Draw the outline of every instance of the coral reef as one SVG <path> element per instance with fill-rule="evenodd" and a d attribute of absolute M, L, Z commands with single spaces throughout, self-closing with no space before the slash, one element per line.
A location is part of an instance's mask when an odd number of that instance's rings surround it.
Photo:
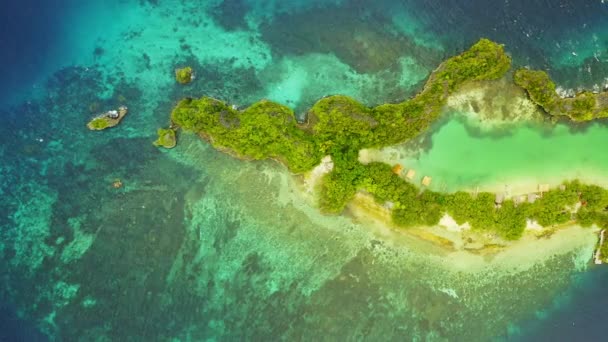
<path fill-rule="evenodd" d="M 402 142 L 424 131 L 438 116 L 449 94 L 466 81 L 497 79 L 510 68 L 511 58 L 504 53 L 503 47 L 486 39 L 482 39 L 467 51 L 444 62 L 431 75 L 422 92 L 413 98 L 398 104 L 386 104 L 373 108 L 368 108 L 348 96 L 332 96 L 321 99 L 309 110 L 307 123 L 303 125 L 297 123 L 293 111 L 285 106 L 265 100 L 260 101 L 241 111 L 237 110 L 218 100 L 206 97 L 199 99 L 183 99 L 172 111 L 171 118 L 174 124 L 187 130 L 192 130 L 206 137 L 217 147 L 226 148 L 238 156 L 256 159 L 274 158 L 283 161 L 292 171 L 300 173 L 309 170 L 320 161 L 323 156 L 329 154 L 337 161 L 348 155 L 354 156 L 359 149 L 386 146 Z"/>

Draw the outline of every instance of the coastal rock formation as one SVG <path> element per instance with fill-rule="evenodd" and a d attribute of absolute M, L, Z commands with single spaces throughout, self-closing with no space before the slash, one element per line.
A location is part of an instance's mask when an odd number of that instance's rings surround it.
<path fill-rule="evenodd" d="M 111 110 L 104 113 L 93 118 L 87 125 L 89 130 L 102 130 L 116 126 L 120 123 L 129 110 L 126 106 L 121 106 L 116 110 Z"/>

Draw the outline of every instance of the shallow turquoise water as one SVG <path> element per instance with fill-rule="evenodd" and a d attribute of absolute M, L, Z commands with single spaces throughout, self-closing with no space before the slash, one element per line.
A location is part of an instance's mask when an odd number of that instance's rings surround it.
<path fill-rule="evenodd" d="M 606 77 L 602 40 L 585 41 L 587 33 L 602 34 L 603 7 L 597 5 L 555 6 L 541 2 L 512 2 L 500 12 L 476 2 L 449 3 L 380 1 L 372 5 L 351 1 L 121 1 L 59 2 L 51 8 L 28 2 L 3 10 L 0 14 L 56 13 L 49 35 L 28 34 L 19 19 L 2 41 L 32 44 L 2 65 L 11 79 L 2 84 L 2 100 L 0 137 L 0 298 L 10 312 L 53 340 L 320 340 L 486 340 L 496 337 L 516 339 L 519 323 L 554 306 L 554 301 L 586 267 L 593 236 L 585 231 L 572 237 L 579 243 L 540 258 L 528 269 L 502 261 L 492 265 L 492 257 L 473 257 L 474 272 L 461 267 L 472 261 L 441 251 L 406 235 L 390 233 L 345 217 L 322 216 L 299 192 L 285 169 L 271 162 L 243 163 L 216 151 L 192 136 L 183 135 L 176 150 L 161 151 L 152 146 L 156 128 L 167 125 L 171 106 L 181 97 L 209 95 L 243 106 L 263 97 L 281 101 L 301 114 L 321 96 L 340 93 L 354 96 L 369 104 L 401 100 L 415 93 L 430 70 L 446 57 L 463 49 L 483 35 L 505 42 L 517 61 L 543 66 L 555 63 L 554 73 L 569 86 L 590 85 Z M 601 146 L 604 127 L 592 126 L 584 133 L 570 134 L 563 125 L 543 136 L 538 129 L 520 127 L 508 133 L 473 136 L 457 121 L 449 121 L 431 134 L 432 148 L 422 155 L 420 169 L 437 162 L 435 179 L 449 179 L 451 164 L 460 175 L 449 181 L 466 187 L 488 180 L 498 160 L 493 151 L 509 156 L 500 169 L 506 175 L 526 170 L 542 171 L 543 148 L 554 152 L 555 168 L 574 164 L 606 170 Z M 121 104 L 129 105 L 130 112 L 118 128 L 98 133 L 87 132 L 84 125 L 93 115 Z M 173 68 L 188 64 L 197 70 L 197 80 L 186 88 L 174 84 Z M 554 16 L 519 18 L 522 6 L 546 11 Z M 0 329 L 0 337 L 9 340 L 22 333 L 11 324 L 11 329 Z M 566 145 L 562 156 L 550 140 L 584 149 L 585 155 Z M 532 155 L 508 154 L 513 143 Z M 461 161 L 474 153 L 484 158 L 467 160 L 478 173 Z M 36 20 L 26 16 L 27 20 L 45 30 L 43 17 Z M 111 187 L 116 178 L 125 184 L 120 190 Z M 555 18 L 565 20 L 556 28 Z"/>
<path fill-rule="evenodd" d="M 489 189 L 501 191 L 505 189 L 518 194 L 525 188 L 535 191 L 538 185 L 546 183 L 555 186 L 565 180 L 579 179 L 585 182 L 606 185 L 605 170 L 608 170 L 608 154 L 603 146 L 608 134 L 608 127 L 603 123 L 597 123 L 574 126 L 562 124 L 519 124 L 514 126 L 487 131 L 482 130 L 453 113 L 454 119 L 436 125 L 436 129 L 413 142 L 383 150 L 379 159 L 391 163 L 400 163 L 407 169 L 415 169 L 418 175 L 413 180 L 418 183 L 422 176 L 431 176 L 433 180 L 432 188 L 440 190 L 453 191 L 463 190 L 469 191 Z"/>

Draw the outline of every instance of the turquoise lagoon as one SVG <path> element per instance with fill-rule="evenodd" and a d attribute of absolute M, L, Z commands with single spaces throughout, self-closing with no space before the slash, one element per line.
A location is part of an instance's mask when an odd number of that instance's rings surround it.
<path fill-rule="evenodd" d="M 458 191 L 484 191 L 505 192 L 516 195 L 538 191 L 538 185 L 547 184 L 552 187 L 556 187 L 564 181 L 577 179 L 589 184 L 608 185 L 608 154 L 605 150 L 605 144 L 608 128 L 604 123 L 596 123 L 573 126 L 562 123 L 558 124 L 519 124 L 515 126 L 490 129 L 477 127 L 458 113 L 448 113 L 455 117 L 434 125 L 434 129 L 412 142 L 375 151 L 365 151 L 368 160 L 384 161 L 390 164 L 400 163 L 405 169 L 412 169 L 417 171 L 413 181 L 419 183 L 423 175 L 432 177 L 431 189 L 451 192 Z"/>

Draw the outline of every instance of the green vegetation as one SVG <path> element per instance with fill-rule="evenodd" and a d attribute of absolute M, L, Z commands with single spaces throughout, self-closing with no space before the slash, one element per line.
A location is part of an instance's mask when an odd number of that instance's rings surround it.
<path fill-rule="evenodd" d="M 372 194 L 378 203 L 392 202 L 394 206 L 392 213 L 394 223 L 404 227 L 436 225 L 444 213 L 448 213 L 459 224 L 469 223 L 473 229 L 491 232 L 509 240 L 514 240 L 521 236 L 526 226 L 526 219 L 534 220 L 546 227 L 567 223 L 577 219 L 581 225 L 588 226 L 594 224 L 608 229 L 608 190 L 595 186 L 582 184 L 576 181 L 564 183 L 565 190 L 555 189 L 548 191 L 533 203 L 506 200 L 499 205 L 495 205 L 495 194 L 482 192 L 476 195 L 464 192 L 445 194 L 429 191 L 422 191 L 391 172 L 387 164 L 373 163 L 368 166 L 368 173 L 359 188 Z M 578 203 L 581 207 L 576 210 Z"/>
<path fill-rule="evenodd" d="M 551 190 L 534 203 L 517 203 L 510 199 L 496 206 L 494 195 L 489 193 L 472 194 L 461 192 L 451 194 L 423 191 L 392 172 L 391 166 L 381 163 L 360 164 L 358 160 L 359 150 L 363 148 L 379 148 L 404 142 L 425 130 L 437 119 L 449 95 L 467 82 L 498 79 L 508 71 L 512 62 L 501 46 L 484 38 L 467 51 L 444 62 L 431 74 L 421 93 L 409 100 L 396 104 L 384 104 L 371 109 L 346 96 L 332 96 L 321 99 L 308 111 L 308 123 L 299 125 L 292 110 L 279 104 L 265 100 L 260 101 L 243 110 L 237 110 L 218 100 L 206 97 L 181 100 L 172 112 L 171 119 L 174 124 L 186 130 L 196 132 L 216 147 L 242 158 L 255 159 L 273 158 L 282 162 L 292 171 L 298 173 L 309 171 L 326 155 L 331 155 L 334 165 L 333 171 L 323 176 L 319 189 L 319 207 L 326 213 L 340 213 L 359 190 L 372 194 L 377 204 L 391 204 L 393 221 L 399 226 L 406 227 L 437 224 L 444 214 L 448 213 L 460 224 L 467 222 L 475 229 L 492 232 L 506 239 L 517 239 L 523 232 L 528 218 L 547 226 L 558 224 L 578 219 L 586 223 L 607 224 L 605 209 L 608 204 L 608 195 L 604 189 L 585 186 L 575 182 L 566 184 L 567 190 Z M 520 72 L 515 79 L 535 90 L 531 97 L 548 108 L 556 107 L 555 86 L 544 73 L 526 78 Z M 575 106 L 581 111 L 587 111 L 591 102 L 582 96 Z M 582 198 L 584 202 L 577 214 L 573 209 Z"/>
<path fill-rule="evenodd" d="M 519 69 L 515 74 L 514 79 L 515 83 L 525 89 L 529 95 L 532 101 L 543 108 L 547 113 L 553 116 L 567 116 L 572 120 L 577 122 L 593 120 L 594 119 L 608 117 L 608 92 L 596 94 L 588 91 L 579 92 L 575 97 L 569 98 L 561 98 L 556 92 L 556 86 L 547 73 L 543 71 L 537 71 L 525 69 Z"/>
<path fill-rule="evenodd" d="M 173 122 L 182 128 L 196 132 L 207 138 L 216 147 L 229 150 L 241 158 L 260 159 L 273 158 L 281 161 L 295 172 L 303 172 L 309 170 L 321 161 L 322 155 L 311 135 L 298 127 L 293 111 L 282 105 L 268 101 L 260 101 L 240 112 L 220 101 L 209 98 L 202 98 L 197 100 L 187 99 L 180 101 L 173 111 L 171 118 Z"/>
<path fill-rule="evenodd" d="M 174 130 L 170 128 L 166 129 L 161 128 L 157 130 L 158 139 L 152 143 L 156 146 L 164 147 L 165 148 L 170 149 L 176 146 L 176 135 Z"/>
<path fill-rule="evenodd" d="M 93 119 L 87 124 L 88 128 L 92 130 L 102 130 L 107 128 L 110 127 L 110 123 L 108 119 L 105 117 L 97 117 Z"/>
<path fill-rule="evenodd" d="M 191 82 L 194 78 L 194 72 L 192 68 L 190 67 L 186 67 L 182 68 L 179 68 L 175 70 L 175 77 L 177 82 L 181 84 L 187 84 Z"/>
<path fill-rule="evenodd" d="M 239 157 L 257 159 L 272 158 L 282 161 L 294 172 L 304 172 L 310 170 L 325 155 L 330 154 L 334 161 L 351 158 L 347 165 L 355 163 L 359 149 L 369 147 L 380 147 L 403 142 L 425 130 L 439 115 L 448 95 L 467 80 L 485 80 L 499 78 L 509 69 L 511 60 L 504 52 L 503 47 L 483 38 L 468 51 L 445 62 L 433 73 L 421 93 L 414 98 L 399 104 L 382 105 L 375 108 L 368 108 L 347 96 L 332 96 L 320 100 L 309 110 L 307 125 L 298 125 L 292 110 L 282 105 L 265 100 L 260 101 L 241 111 L 237 111 L 221 101 L 205 97 L 198 99 L 186 99 L 179 102 L 172 112 L 172 121 L 178 126 L 198 133 L 210 140 L 214 146 L 228 149 Z"/>

